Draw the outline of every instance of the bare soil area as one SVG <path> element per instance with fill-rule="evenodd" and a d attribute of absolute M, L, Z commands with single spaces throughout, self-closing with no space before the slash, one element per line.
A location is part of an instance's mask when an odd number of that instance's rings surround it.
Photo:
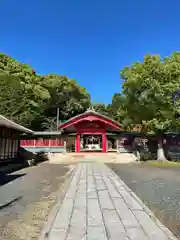
<path fill-rule="evenodd" d="M 9 174 L 0 174 L 0 239 L 7 240 L 33 240 L 37 239 L 47 219 L 49 213 L 56 201 L 58 194 L 63 186 L 64 181 L 68 178 L 68 172 L 74 166 L 66 164 L 50 164 L 45 162 L 36 166 L 28 168 L 22 169 L 13 173 Z"/>

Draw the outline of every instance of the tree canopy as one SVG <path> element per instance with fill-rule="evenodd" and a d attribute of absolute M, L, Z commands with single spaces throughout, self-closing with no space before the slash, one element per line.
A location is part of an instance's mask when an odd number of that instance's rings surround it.
<path fill-rule="evenodd" d="M 79 85 L 77 81 L 66 76 L 53 73 L 46 75 L 39 75 L 31 66 L 19 62 L 4 54 L 0 54 L 0 112 L 7 117 L 27 127 L 37 130 L 42 130 L 47 129 L 54 130 L 56 127 L 56 121 L 57 109 L 59 109 L 59 119 L 63 121 L 68 119 L 87 110 L 90 105 L 93 105 L 94 109 L 100 113 L 108 116 L 121 123 L 126 130 L 131 130 L 136 126 L 141 126 L 140 130 L 146 132 L 160 135 L 166 131 L 179 130 L 179 121 L 176 117 L 180 112 L 180 102 L 178 97 L 176 100 L 176 106 L 173 104 L 172 97 L 175 92 L 180 89 L 180 52 L 175 52 L 170 56 L 162 59 L 159 55 L 146 55 L 143 62 L 134 62 L 131 66 L 125 67 L 120 71 L 120 76 L 123 81 L 122 88 L 122 92 L 115 93 L 112 98 L 112 102 L 108 104 L 100 103 L 91 103 L 90 99 L 90 95 L 84 87 Z"/>
<path fill-rule="evenodd" d="M 121 77 L 124 81 L 123 86 L 123 93 L 126 99 L 127 112 L 129 117 L 134 124 L 142 124 L 142 130 L 149 133 L 157 134 L 161 134 L 166 131 L 171 131 L 179 128 L 179 121 L 175 117 L 179 110 L 178 106 L 175 108 L 173 104 L 172 97 L 174 92 L 178 89 L 180 89 L 180 53 L 174 52 L 171 56 L 166 58 L 162 59 L 157 55 L 146 55 L 142 63 L 138 62 L 134 63 L 131 67 L 125 67 L 121 72 Z"/>
<path fill-rule="evenodd" d="M 53 131 L 56 127 L 56 114 L 58 107 L 60 111 L 60 120 L 65 120 L 83 112 L 90 106 L 90 96 L 86 89 L 80 86 L 76 81 L 65 76 L 54 74 L 45 75 L 45 76 L 36 74 L 35 70 L 26 64 L 23 64 L 4 54 L 0 54 L 0 109 L 1 114 L 27 127 L 37 130 L 49 129 Z"/>
<path fill-rule="evenodd" d="M 129 67 L 122 69 L 120 73 L 121 77 L 124 81 L 122 88 L 125 99 L 125 104 L 127 109 L 128 119 L 132 120 L 133 125 L 139 124 L 142 126 L 141 131 L 148 133 L 155 134 L 158 138 L 159 141 L 158 146 L 158 160 L 164 160 L 165 158 L 163 150 L 163 143 L 162 141 L 164 133 L 170 131 L 179 131 L 180 129 L 179 119 L 175 117 L 179 115 L 180 107 L 179 109 L 180 104 L 178 99 L 175 107 L 172 99 L 175 92 L 180 89 L 180 52 L 175 52 L 170 56 L 162 59 L 159 55 L 146 55 L 143 62 L 136 62 Z"/>

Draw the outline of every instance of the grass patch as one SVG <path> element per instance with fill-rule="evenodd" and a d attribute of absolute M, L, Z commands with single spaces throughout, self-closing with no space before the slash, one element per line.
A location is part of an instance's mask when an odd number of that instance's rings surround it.
<path fill-rule="evenodd" d="M 165 167 L 174 166 L 180 166 L 180 162 L 168 161 L 163 162 L 161 161 L 153 160 L 155 161 L 147 161 L 146 164 L 149 164 L 155 166 L 161 166 Z"/>

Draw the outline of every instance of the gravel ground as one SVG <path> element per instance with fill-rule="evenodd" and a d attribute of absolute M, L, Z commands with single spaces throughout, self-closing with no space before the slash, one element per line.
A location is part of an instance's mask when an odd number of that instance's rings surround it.
<path fill-rule="evenodd" d="M 49 164 L 44 162 L 34 167 L 23 169 L 7 175 L 0 175 L 0 239 L 7 240 L 33 240 L 37 239 L 42 228 L 44 224 L 47 219 L 48 214 L 54 204 L 57 197 L 57 193 L 61 186 L 67 176 L 64 175 L 70 170 L 70 166 L 66 164 Z"/>
<path fill-rule="evenodd" d="M 127 184 L 156 215 L 176 236 L 180 238 L 180 166 L 162 167 L 153 166 L 146 164 L 139 164 L 106 164 Z"/>

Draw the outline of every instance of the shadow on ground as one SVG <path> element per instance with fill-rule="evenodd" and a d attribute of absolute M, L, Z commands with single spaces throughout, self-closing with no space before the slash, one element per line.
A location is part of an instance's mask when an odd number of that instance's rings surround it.
<path fill-rule="evenodd" d="M 20 200 L 22 197 L 21 195 L 20 197 L 18 197 L 10 201 L 3 205 L 0 205 L 0 210 L 2 210 L 7 207 L 11 207 L 9 206 L 16 202 Z"/>
<path fill-rule="evenodd" d="M 28 167 L 20 170 L 13 173 L 4 175 L 5 176 L 0 175 L 0 184 L 5 184 L 0 187 L 0 239 L 7 240 L 27 240 L 27 235 L 29 239 L 37 239 L 47 219 L 49 212 L 55 203 L 65 180 L 70 176 L 65 174 L 70 170 L 68 164 L 50 164 L 47 162 L 43 162 L 33 167 Z M 8 181 L 11 184 L 7 184 Z"/>
<path fill-rule="evenodd" d="M 0 186 L 4 185 L 17 179 L 18 178 L 25 176 L 27 174 L 8 174 L 1 172 L 0 173 Z"/>

